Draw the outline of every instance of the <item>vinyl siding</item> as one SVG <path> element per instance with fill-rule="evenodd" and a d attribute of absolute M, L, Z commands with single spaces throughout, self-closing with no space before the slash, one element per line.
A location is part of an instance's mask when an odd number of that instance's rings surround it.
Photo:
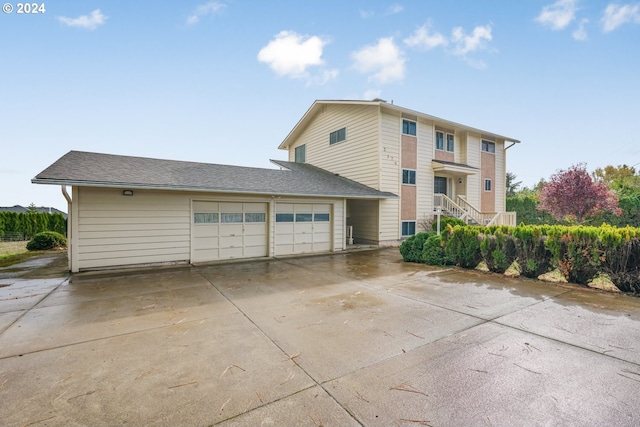
<path fill-rule="evenodd" d="M 191 258 L 191 244 L 192 201 L 255 202 L 267 203 L 267 217 L 271 219 L 268 230 L 269 256 L 274 256 L 274 229 L 275 219 L 274 202 L 271 197 L 207 193 L 135 190 L 133 196 L 122 196 L 122 189 L 73 187 L 74 200 L 72 207 L 75 217 L 74 223 L 78 231 L 74 234 L 74 246 L 72 256 L 72 271 L 96 268 L 155 263 L 189 262 Z M 331 204 L 332 236 L 332 250 L 339 251 L 346 247 L 344 216 L 344 199 L 306 198 L 288 198 L 291 203 Z"/>
<path fill-rule="evenodd" d="M 295 147 L 306 144 L 306 162 L 374 188 L 379 189 L 378 158 L 379 131 L 378 108 L 374 106 L 330 105 L 324 105 L 319 113 L 313 118 L 297 140 L 289 148 L 289 161 L 295 161 Z M 329 140 L 330 133 L 346 126 L 346 140 L 330 145 Z"/>
<path fill-rule="evenodd" d="M 380 190 L 391 192 L 400 196 L 401 190 L 401 184 L 400 164 L 401 158 L 400 147 L 402 127 L 402 117 L 381 113 L 380 166 Z M 387 241 L 397 241 L 400 237 L 401 232 L 400 225 L 400 199 L 388 199 L 380 201 L 379 208 L 380 227 L 378 240 L 382 242 Z"/>
<path fill-rule="evenodd" d="M 379 204 L 377 200 L 348 200 L 347 225 L 353 225 L 354 243 L 377 243 L 379 239 L 378 225 L 379 217 Z"/>
<path fill-rule="evenodd" d="M 495 180 L 494 184 L 495 188 L 495 207 L 497 212 L 502 212 L 506 211 L 506 158 L 505 160 L 506 154 L 504 150 L 504 141 L 496 141 L 495 164 Z"/>
<path fill-rule="evenodd" d="M 467 201 L 472 205 L 480 209 L 481 191 L 483 191 L 483 183 L 480 178 L 480 174 L 467 175 Z M 468 165 L 473 167 L 480 168 L 481 164 L 480 156 L 481 150 L 481 140 L 479 135 L 467 134 L 466 143 L 467 147 L 467 157 Z"/>
<path fill-rule="evenodd" d="M 74 202 L 78 207 L 77 220 L 78 230 L 76 251 L 78 258 L 78 267 L 82 269 L 133 264 L 165 262 L 188 261 L 190 256 L 190 205 L 188 197 L 180 193 L 135 191 L 132 197 L 123 196 L 121 189 L 81 188 L 77 192 L 78 197 Z"/>
<path fill-rule="evenodd" d="M 418 123 L 417 130 L 418 143 L 417 148 L 416 199 L 417 218 L 418 224 L 422 218 L 431 218 L 433 215 L 433 194 L 434 184 L 433 180 L 434 174 L 431 161 L 434 149 L 433 144 L 434 127 L 430 124 L 424 123 Z M 415 231 L 421 231 L 418 226 Z"/>

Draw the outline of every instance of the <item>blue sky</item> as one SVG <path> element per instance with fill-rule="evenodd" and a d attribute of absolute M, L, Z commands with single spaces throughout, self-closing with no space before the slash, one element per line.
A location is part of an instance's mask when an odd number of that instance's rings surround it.
<path fill-rule="evenodd" d="M 0 165 L 0 206 L 32 203 L 67 210 L 59 187 L 30 184 L 31 178 L 70 150 L 75 150 L 271 168 L 268 158 L 286 159 L 286 153 L 276 148 L 315 99 L 385 99 L 397 105 L 522 140 L 508 151 L 508 169 L 529 187 L 559 170 L 584 161 L 589 171 L 606 165 L 640 164 L 640 2 L 576 0 L 542 1 L 463 0 L 453 1 L 267 1 L 263 0 L 151 1 L 84 0 L 80 1 L 44 1 L 45 13 L 19 15 L 14 1 L 12 13 L 0 13 L 0 139 L 3 153 Z"/>

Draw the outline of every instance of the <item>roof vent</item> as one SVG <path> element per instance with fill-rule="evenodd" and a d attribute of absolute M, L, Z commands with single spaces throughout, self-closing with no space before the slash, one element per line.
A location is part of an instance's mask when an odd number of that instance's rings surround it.
<path fill-rule="evenodd" d="M 371 101 L 376 102 L 380 102 L 387 103 L 387 101 L 383 99 L 379 98 L 375 98 Z"/>

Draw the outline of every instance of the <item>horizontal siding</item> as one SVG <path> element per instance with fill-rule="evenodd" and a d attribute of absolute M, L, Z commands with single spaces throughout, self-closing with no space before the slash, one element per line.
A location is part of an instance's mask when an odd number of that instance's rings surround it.
<path fill-rule="evenodd" d="M 400 195 L 400 173 L 401 155 L 400 151 L 401 133 L 401 118 L 386 114 L 381 114 L 380 166 L 380 176 L 381 180 L 380 185 L 380 190 L 391 192 L 397 195 Z"/>
<path fill-rule="evenodd" d="M 418 141 L 417 148 L 416 197 L 416 201 L 417 217 L 418 223 L 423 219 L 431 219 L 433 216 L 433 204 L 434 174 L 431 162 L 434 150 L 433 143 L 433 138 L 434 130 L 433 125 L 420 122 L 417 127 L 417 133 Z"/>
<path fill-rule="evenodd" d="M 188 261 L 190 248 L 190 215 L 189 196 L 179 193 L 134 191 L 134 196 L 123 196 L 120 189 L 78 188 L 78 214 L 77 218 L 78 230 L 77 256 L 80 269 L 161 262 Z"/>
<path fill-rule="evenodd" d="M 467 181 L 467 201 L 473 206 L 480 209 L 481 201 L 481 195 L 483 191 L 483 182 L 481 182 L 481 178 L 479 173 L 468 175 L 466 179 Z M 481 142 L 480 135 L 477 135 L 468 133 L 466 138 L 467 152 L 467 157 L 468 165 L 479 169 L 481 166 Z"/>
<path fill-rule="evenodd" d="M 338 105 L 325 105 L 321 111 L 313 118 L 297 140 L 291 146 L 289 150 L 289 160 L 294 161 L 295 147 L 305 144 L 306 162 L 375 188 L 378 184 L 378 159 L 377 155 L 378 139 L 378 108 L 370 106 Z M 344 127 L 348 130 L 346 140 L 333 145 L 329 145 L 329 137 L 330 133 Z"/>
<path fill-rule="evenodd" d="M 332 215 L 333 223 L 333 231 L 332 229 L 333 242 L 332 251 L 340 251 L 344 249 L 346 245 L 346 233 L 345 229 L 344 218 L 345 200 L 336 201 L 333 205 L 333 211 Z"/>
<path fill-rule="evenodd" d="M 378 224 L 379 216 L 378 200 L 348 200 L 347 225 L 353 226 L 353 235 L 355 243 L 377 243 L 379 240 Z"/>
<path fill-rule="evenodd" d="M 496 157 L 495 162 L 496 167 L 495 176 L 495 206 L 497 212 L 502 212 L 506 211 L 506 166 L 504 146 L 504 141 L 496 141 L 495 154 Z"/>

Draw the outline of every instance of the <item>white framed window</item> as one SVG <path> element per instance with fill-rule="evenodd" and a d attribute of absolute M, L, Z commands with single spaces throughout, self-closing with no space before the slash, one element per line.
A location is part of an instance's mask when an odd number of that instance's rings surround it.
<path fill-rule="evenodd" d="M 306 144 L 301 145 L 295 148 L 295 162 L 298 163 L 305 163 L 306 159 Z"/>
<path fill-rule="evenodd" d="M 485 179 L 484 182 L 484 191 L 487 192 L 491 192 L 492 190 L 492 180 L 490 179 Z"/>
<path fill-rule="evenodd" d="M 403 221 L 402 224 L 402 235 L 403 237 L 407 236 L 411 236 L 415 235 L 415 226 L 416 222 L 414 221 Z"/>
<path fill-rule="evenodd" d="M 436 141 L 435 146 L 436 150 L 444 150 L 444 133 L 439 131 L 436 131 Z"/>
<path fill-rule="evenodd" d="M 407 169 L 403 169 L 402 172 L 402 184 L 406 184 L 415 185 L 416 183 L 416 172 L 415 170 Z"/>
<path fill-rule="evenodd" d="M 482 140 L 482 151 L 485 152 L 491 153 L 495 153 L 495 143 L 490 141 L 484 140 Z"/>
<path fill-rule="evenodd" d="M 446 151 L 450 152 L 454 152 L 455 146 L 454 139 L 454 135 L 449 133 L 447 133 L 446 136 Z"/>
<path fill-rule="evenodd" d="M 219 214 L 217 213 L 194 213 L 194 223 L 197 224 L 207 224 L 218 223 L 219 221 Z"/>
<path fill-rule="evenodd" d="M 346 140 L 346 127 L 342 128 L 330 133 L 330 145 L 332 145 L 342 141 Z"/>
<path fill-rule="evenodd" d="M 404 119 L 403 118 L 402 125 L 402 133 L 406 135 L 416 136 L 417 132 L 417 126 L 416 122 Z"/>

